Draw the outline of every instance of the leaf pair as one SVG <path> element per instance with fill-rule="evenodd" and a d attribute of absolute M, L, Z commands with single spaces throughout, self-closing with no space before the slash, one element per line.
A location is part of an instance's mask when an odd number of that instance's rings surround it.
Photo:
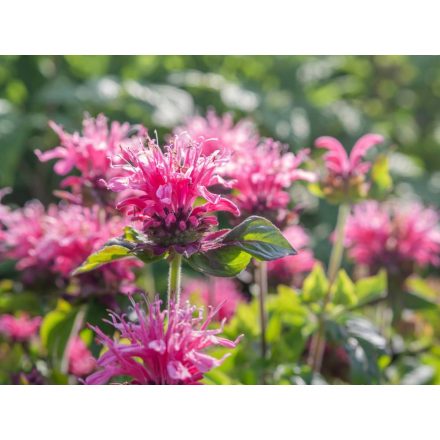
<path fill-rule="evenodd" d="M 252 216 L 247 219 L 224 235 L 214 243 L 211 249 L 193 254 L 186 260 L 194 269 L 213 276 L 228 277 L 235 276 L 247 267 L 252 257 L 261 260 L 268 261 L 296 254 L 296 252 L 278 228 L 268 220 L 257 216 Z M 108 263 L 127 257 L 137 257 L 145 263 L 150 263 L 167 257 L 167 251 L 157 256 L 153 251 L 153 247 L 147 236 L 132 228 L 127 226 L 122 237 L 113 239 L 106 243 L 103 248 L 91 255 L 87 259 L 79 268 L 74 271 L 73 276 L 90 271 Z"/>

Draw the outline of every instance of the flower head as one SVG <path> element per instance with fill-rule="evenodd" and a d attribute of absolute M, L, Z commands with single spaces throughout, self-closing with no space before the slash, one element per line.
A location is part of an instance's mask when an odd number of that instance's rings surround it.
<path fill-rule="evenodd" d="M 271 139 L 266 139 L 254 148 L 234 157 L 234 167 L 231 174 L 235 181 L 232 199 L 239 207 L 244 217 L 251 215 L 260 215 L 269 219 L 281 227 L 286 221 L 288 212 L 287 208 L 290 201 L 290 196 L 286 190 L 294 181 L 301 180 L 313 181 L 315 175 L 299 168 L 300 164 L 304 161 L 308 154 L 308 150 L 302 150 L 296 156 L 290 152 L 284 152 L 285 146 Z"/>
<path fill-rule="evenodd" d="M 324 156 L 324 158 L 327 174 L 322 183 L 323 193 L 331 199 L 346 198 L 348 197 L 354 199 L 365 197 L 369 189 L 369 185 L 366 181 L 366 175 L 371 166 L 371 162 L 363 161 L 364 156 L 370 148 L 384 141 L 383 136 L 376 134 L 366 134 L 359 139 L 355 144 L 349 156 L 340 142 L 335 138 L 326 136 L 318 138 L 315 142 L 315 147 L 322 148 L 329 150 Z"/>
<path fill-rule="evenodd" d="M 199 116 L 195 116 L 189 119 L 184 127 L 179 127 L 175 132 L 179 134 L 186 131 L 194 140 L 203 141 L 203 154 L 209 155 L 216 151 L 226 151 L 230 153 L 238 152 L 248 150 L 256 146 L 258 142 L 258 136 L 256 128 L 250 120 L 242 120 L 234 125 L 233 116 L 228 113 L 221 116 L 217 115 L 215 111 L 208 110 L 206 117 Z"/>
<path fill-rule="evenodd" d="M 64 187 L 71 187 L 75 194 L 83 193 L 86 189 L 95 202 L 104 196 L 105 187 L 102 183 L 102 179 L 110 179 L 114 174 L 114 170 L 111 166 L 109 156 L 117 154 L 121 145 L 125 145 L 146 134 L 146 129 L 141 126 L 132 126 L 126 122 L 122 124 L 115 121 L 110 124 L 104 115 L 100 114 L 96 118 L 86 117 L 83 121 L 83 128 L 82 133 L 75 132 L 71 134 L 66 132 L 62 127 L 51 121 L 49 125 L 60 138 L 60 145 L 50 150 L 43 152 L 39 150 L 35 151 L 39 159 L 44 162 L 57 158 L 54 169 L 57 174 L 64 176 L 74 170 L 79 172 L 79 176 L 68 176 L 60 184 Z M 84 202 L 83 198 L 78 200 Z"/>
<path fill-rule="evenodd" d="M 60 287 L 65 287 L 72 271 L 77 267 L 92 253 L 100 248 L 106 241 L 122 232 L 125 223 L 120 217 L 113 217 L 109 220 L 102 218 L 100 210 L 97 206 L 90 208 L 77 205 L 52 205 L 46 210 L 39 201 L 31 201 L 23 207 L 12 211 L 3 220 L 4 232 L 4 257 L 17 261 L 16 268 L 23 272 L 24 282 L 32 283 L 43 278 L 50 280 L 51 284 L 55 283 Z M 94 294 L 107 294 L 119 292 L 121 288 L 128 289 L 133 285 L 134 279 L 132 268 L 141 264 L 135 260 L 122 260 L 102 267 L 98 271 L 81 275 L 76 279 L 79 283 L 77 294 L 85 295 Z"/>
<path fill-rule="evenodd" d="M 81 338 L 77 336 L 70 340 L 67 352 L 68 354 L 68 369 L 71 374 L 81 377 L 86 376 L 92 373 L 96 367 L 96 361 Z"/>
<path fill-rule="evenodd" d="M 215 184 L 226 185 L 225 181 L 216 174 L 217 167 L 228 159 L 217 151 L 208 157 L 202 154 L 204 141 L 198 142 L 194 141 L 186 134 L 175 136 L 173 141 L 162 150 L 154 141 L 147 137 L 146 147 L 122 147 L 121 157 L 124 161 L 122 176 L 112 178 L 108 183 L 108 188 L 116 192 L 128 190 L 137 191 L 138 195 L 125 198 L 119 203 L 118 208 L 125 209 L 132 219 L 142 221 L 143 231 L 154 244 L 158 254 L 172 247 L 176 252 L 188 255 L 197 251 L 213 237 L 217 237 L 219 233 L 208 234 L 218 223 L 216 217 L 211 214 L 216 211 L 228 211 L 235 215 L 239 214 L 238 208 L 229 200 L 211 192 L 208 188 Z"/>
<path fill-rule="evenodd" d="M 283 231 L 283 235 L 298 252 L 294 257 L 290 256 L 268 262 L 268 268 L 270 277 L 280 283 L 291 284 L 299 286 L 305 274 L 311 271 L 316 261 L 313 252 L 310 248 L 310 237 L 302 227 L 298 225 L 293 225 L 288 227 Z"/>
<path fill-rule="evenodd" d="M 9 314 L 5 314 L 0 316 L 0 333 L 1 333 L 13 340 L 22 342 L 30 340 L 34 336 L 36 335 L 40 326 L 42 318 L 38 316 L 33 318 L 29 317 L 27 314 L 23 314 L 18 317 Z"/>
<path fill-rule="evenodd" d="M 140 305 L 132 300 L 138 323 L 128 321 L 124 315 L 119 316 L 112 312 L 110 324 L 120 333 L 120 342 L 116 341 L 108 337 L 97 327 L 91 327 L 96 332 L 99 342 L 108 349 L 97 361 L 99 369 L 85 380 L 87 384 L 104 384 L 123 375 L 133 384 L 164 384 L 168 385 L 185 384 L 199 384 L 204 374 L 213 368 L 219 366 L 227 355 L 221 359 L 217 359 L 203 352 L 208 348 L 214 346 L 220 346 L 234 348 L 240 340 L 232 341 L 217 336 L 222 332 L 222 328 L 207 329 L 215 313 L 211 311 L 207 319 L 203 320 L 201 308 L 195 316 L 196 308 L 188 303 L 182 306 L 170 305 L 169 310 L 161 311 L 161 303 L 158 299 L 149 306 L 147 315 L 142 311 Z"/>
<path fill-rule="evenodd" d="M 244 301 L 243 296 L 236 284 L 232 279 L 224 278 L 217 278 L 211 277 L 210 280 L 202 279 L 201 278 L 188 280 L 185 284 L 182 294 L 183 298 L 189 300 L 193 303 L 198 301 L 206 307 L 212 306 L 218 310 L 214 318 L 220 321 L 224 319 L 229 320 L 235 313 L 237 306 Z"/>
<path fill-rule="evenodd" d="M 402 205 L 394 203 L 380 204 L 374 201 L 368 201 L 356 206 L 347 222 L 345 236 L 350 255 L 357 263 L 368 266 L 372 272 L 376 271 L 381 267 L 385 267 L 389 270 L 398 273 L 410 274 L 416 265 L 424 267 L 430 264 L 434 266 L 440 266 L 440 239 L 439 214 L 433 208 L 426 208 L 416 202 Z"/>

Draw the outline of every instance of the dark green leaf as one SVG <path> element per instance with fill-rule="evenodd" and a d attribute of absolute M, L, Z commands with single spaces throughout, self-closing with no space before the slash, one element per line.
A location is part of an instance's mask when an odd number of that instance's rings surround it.
<path fill-rule="evenodd" d="M 243 250 L 257 259 L 267 261 L 273 260 L 291 255 L 295 255 L 297 253 L 293 248 L 288 241 L 282 234 L 280 230 L 268 220 L 264 218 L 256 216 L 251 216 L 234 228 L 227 234 L 223 238 L 222 242 L 226 244 L 235 246 Z"/>
<path fill-rule="evenodd" d="M 124 258 L 131 256 L 129 248 L 123 246 L 114 244 L 115 245 L 107 245 L 98 251 L 90 255 L 84 263 L 71 274 L 76 275 L 91 271 L 105 264 Z"/>
<path fill-rule="evenodd" d="M 433 300 L 424 296 L 414 293 L 407 292 L 402 294 L 403 302 L 405 308 L 413 310 L 421 310 L 436 309 L 440 306 Z"/>

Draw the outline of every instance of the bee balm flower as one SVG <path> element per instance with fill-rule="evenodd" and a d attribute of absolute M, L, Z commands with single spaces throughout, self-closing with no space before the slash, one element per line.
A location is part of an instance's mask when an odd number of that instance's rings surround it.
<path fill-rule="evenodd" d="M 214 346 L 220 346 L 234 348 L 240 340 L 232 341 L 217 336 L 222 332 L 222 328 L 207 329 L 216 311 L 210 312 L 206 321 L 202 317 L 202 310 L 195 316 L 196 307 L 190 305 L 178 306 L 171 304 L 169 310 L 161 311 L 161 302 L 157 299 L 149 306 L 147 315 L 142 311 L 140 305 L 132 301 L 138 322 L 134 323 L 127 320 L 125 316 L 121 316 L 111 313 L 111 324 L 120 334 L 120 342 L 116 341 L 108 337 L 97 327 L 92 327 L 98 337 L 98 341 L 108 349 L 97 361 L 99 369 L 85 380 L 86 384 L 105 384 L 119 376 L 128 377 L 131 384 L 166 385 L 180 385 L 199 384 L 204 374 L 213 368 L 219 366 L 227 355 L 221 359 L 217 359 L 203 352 L 208 348 Z"/>
<path fill-rule="evenodd" d="M 96 119 L 88 117 L 83 120 L 83 129 L 81 134 L 77 132 L 71 134 L 64 131 L 62 127 L 51 121 L 50 126 L 60 138 L 60 145 L 50 150 L 43 152 L 36 150 L 36 154 L 41 161 L 45 162 L 53 159 L 57 159 L 54 169 L 57 174 L 64 176 L 75 170 L 81 175 L 66 177 L 60 184 L 64 187 L 71 187 L 76 195 L 87 189 L 95 202 L 102 202 L 101 198 L 105 197 L 102 179 L 110 179 L 114 174 L 114 170 L 111 166 L 109 156 L 118 153 L 120 146 L 134 141 L 139 136 L 143 136 L 147 133 L 143 126 L 132 126 L 126 123 L 113 122 L 109 125 L 106 117 L 101 113 Z M 79 201 L 85 202 L 81 198 Z"/>
<path fill-rule="evenodd" d="M 30 318 L 27 314 L 23 314 L 18 317 L 12 315 L 6 314 L 0 316 L 0 332 L 13 340 L 18 341 L 27 341 L 37 334 L 39 328 L 41 323 L 42 318 L 38 317 Z"/>
<path fill-rule="evenodd" d="M 315 142 L 315 147 L 322 148 L 329 150 L 324 156 L 325 165 L 327 173 L 322 184 L 324 195 L 336 200 L 349 198 L 354 199 L 365 197 L 369 189 L 369 185 L 366 181 L 365 177 L 371 166 L 370 162 L 362 161 L 365 155 L 369 149 L 378 144 L 383 142 L 383 136 L 376 134 L 366 134 L 359 139 L 355 144 L 349 156 L 341 143 L 335 138 L 326 136 L 318 138 Z"/>
<path fill-rule="evenodd" d="M 125 198 L 119 203 L 118 208 L 125 208 L 133 220 L 140 220 L 143 225 L 143 231 L 154 244 L 155 252 L 159 254 L 170 248 L 187 256 L 199 250 L 212 239 L 219 236 L 218 232 L 210 233 L 218 223 L 216 217 L 210 214 L 216 211 L 228 211 L 235 215 L 239 215 L 239 211 L 235 204 L 217 194 L 210 192 L 207 188 L 215 184 L 227 185 L 225 181 L 216 174 L 217 167 L 226 161 L 226 156 L 216 152 L 209 156 L 202 155 L 204 141 L 196 142 L 185 133 L 174 137 L 173 141 L 162 150 L 154 141 L 148 138 L 145 147 L 122 147 L 121 157 L 124 161 L 122 176 L 111 179 L 108 183 L 108 188 L 116 192 L 128 190 L 136 191 L 138 195 Z"/>
<path fill-rule="evenodd" d="M 408 276 L 413 270 L 415 265 L 422 267 L 429 265 L 440 266 L 440 239 L 439 214 L 433 209 L 424 207 L 420 204 L 415 202 L 404 205 L 398 205 L 394 203 L 380 204 L 374 201 L 368 201 L 356 206 L 348 219 L 346 227 L 346 243 L 348 247 L 350 256 L 359 264 L 367 265 L 373 273 L 381 267 L 385 267 L 393 273 L 402 273 Z"/>

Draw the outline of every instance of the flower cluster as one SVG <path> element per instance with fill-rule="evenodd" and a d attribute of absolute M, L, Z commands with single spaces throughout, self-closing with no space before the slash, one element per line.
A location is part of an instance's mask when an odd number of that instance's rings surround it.
<path fill-rule="evenodd" d="M 311 271 L 316 261 L 314 257 L 313 251 L 309 248 L 310 244 L 310 237 L 302 227 L 298 225 L 293 225 L 288 227 L 283 231 L 283 235 L 286 237 L 293 247 L 297 250 L 298 254 L 294 256 L 285 257 L 268 263 L 268 268 L 270 276 L 275 279 L 277 283 L 281 283 L 289 285 L 300 286 L 305 274 Z"/>
<path fill-rule="evenodd" d="M 92 253 L 101 247 L 106 241 L 122 232 L 125 223 L 119 218 L 114 216 L 111 220 L 106 221 L 102 218 L 100 210 L 97 206 L 90 208 L 77 205 L 52 205 L 46 210 L 39 201 L 31 201 L 21 209 L 11 210 L 3 219 L 4 233 L 4 253 L 6 257 L 17 261 L 17 269 L 23 272 L 23 278 L 25 282 L 32 283 L 44 276 L 63 287 L 73 271 L 77 267 Z M 134 281 L 134 275 L 131 269 L 140 264 L 132 259 L 112 263 L 100 269 L 95 273 L 80 275 L 81 295 L 116 293 L 121 287 L 129 289 Z"/>
<path fill-rule="evenodd" d="M 27 314 L 23 314 L 17 317 L 9 314 L 5 314 L 0 316 L 0 333 L 15 341 L 23 342 L 28 341 L 37 334 L 39 328 L 41 323 L 42 318 L 38 316 L 31 318 Z"/>
<path fill-rule="evenodd" d="M 414 264 L 423 267 L 429 265 L 440 266 L 440 239 L 439 214 L 433 208 L 426 208 L 417 202 L 401 205 L 392 202 L 383 204 L 373 201 L 368 201 L 356 206 L 348 220 L 345 231 L 346 244 L 349 249 L 349 255 L 359 264 L 368 266 L 373 273 L 381 267 L 386 267 L 390 272 L 409 274 L 414 270 Z"/>
<path fill-rule="evenodd" d="M 152 139 L 147 138 L 145 146 L 122 147 L 120 157 L 124 161 L 124 165 L 114 165 L 118 169 L 123 169 L 121 175 L 113 178 L 108 182 L 108 188 L 116 192 L 128 190 L 136 191 L 138 195 L 123 198 L 117 207 L 126 210 L 133 220 L 140 220 L 143 225 L 143 230 L 154 245 L 154 251 L 159 254 L 169 249 L 188 255 L 198 251 L 218 236 L 218 232 L 211 232 L 212 228 L 218 224 L 217 218 L 212 213 L 216 211 L 226 211 L 239 216 L 239 211 L 235 204 L 225 198 L 211 192 L 208 188 L 215 184 L 228 185 L 216 172 L 218 167 L 227 160 L 226 155 L 216 152 L 209 156 L 203 155 L 204 141 L 198 142 L 193 140 L 186 134 L 175 136 L 171 143 L 165 146 L 163 151 Z"/>
<path fill-rule="evenodd" d="M 290 152 L 285 152 L 286 146 L 267 138 L 254 148 L 236 156 L 234 162 L 234 168 L 232 174 L 235 181 L 232 199 L 239 207 L 243 217 L 256 214 L 267 218 L 279 226 L 285 225 L 288 221 L 288 205 L 290 201 L 290 194 L 285 190 L 298 180 L 314 181 L 314 174 L 298 168 L 308 156 L 308 150 L 302 150 L 296 156 Z"/>
<path fill-rule="evenodd" d="M 215 111 L 209 110 L 206 117 L 198 116 L 194 116 L 187 121 L 186 125 L 175 130 L 176 135 L 186 132 L 194 139 L 198 141 L 203 141 L 203 153 L 208 156 L 216 151 L 225 151 L 231 154 L 244 152 L 254 148 L 258 142 L 258 135 L 257 130 L 253 123 L 249 120 L 240 120 L 235 126 L 232 115 L 228 113 L 221 116 L 217 115 Z"/>
<path fill-rule="evenodd" d="M 331 200 L 350 200 L 354 201 L 367 195 L 369 188 L 369 184 L 366 180 L 366 175 L 371 166 L 371 162 L 363 161 L 363 159 L 368 150 L 374 146 L 383 142 L 383 136 L 376 134 L 366 134 L 359 139 L 355 144 L 349 156 L 341 143 L 335 138 L 326 136 L 318 138 L 315 142 L 316 147 L 328 150 L 324 157 L 326 173 L 321 183 L 323 194 Z"/>
<path fill-rule="evenodd" d="M 67 351 L 68 355 L 68 369 L 69 373 L 79 377 L 83 377 L 88 375 L 92 373 L 96 367 L 96 361 L 87 347 L 80 337 L 77 336 L 72 338 L 69 342 Z"/>
<path fill-rule="evenodd" d="M 242 294 L 233 279 L 212 277 L 208 280 L 204 279 L 190 279 L 186 281 L 182 294 L 183 298 L 189 300 L 193 303 L 199 302 L 206 307 L 210 306 L 218 310 L 215 318 L 220 321 L 227 320 L 233 317 L 238 305 L 244 300 Z"/>
<path fill-rule="evenodd" d="M 121 376 L 133 384 L 164 384 L 169 385 L 186 384 L 198 384 L 203 378 L 204 374 L 213 368 L 219 366 L 227 355 L 221 359 L 217 359 L 205 353 L 206 349 L 213 346 L 219 346 L 234 348 L 240 340 L 231 341 L 217 336 L 222 332 L 222 328 L 207 329 L 216 311 L 211 311 L 205 321 L 203 317 L 203 312 L 200 308 L 198 315 L 195 315 L 196 308 L 188 303 L 182 307 L 171 303 L 168 310 L 161 311 L 161 303 L 158 299 L 149 305 L 147 315 L 142 311 L 140 305 L 132 300 L 138 322 L 134 323 L 127 320 L 126 316 L 112 313 L 110 323 L 120 334 L 119 342 L 107 337 L 98 327 L 92 327 L 98 337 L 98 341 L 108 349 L 97 361 L 99 369 L 85 380 L 86 384 L 105 384 L 113 379 Z"/>
<path fill-rule="evenodd" d="M 68 174 L 73 170 L 80 172 L 78 176 L 67 176 L 61 183 L 62 187 L 71 187 L 74 197 L 64 193 L 64 196 L 79 203 L 84 203 L 86 195 L 92 202 L 102 205 L 105 198 L 105 187 L 101 179 L 110 179 L 114 174 L 114 170 L 111 166 L 109 156 L 117 154 L 121 145 L 128 145 L 138 138 L 146 135 L 146 129 L 141 126 L 133 126 L 127 123 L 112 122 L 109 126 L 107 118 L 101 114 L 95 119 L 87 116 L 84 120 L 82 133 L 75 132 L 71 134 L 66 132 L 62 127 L 51 121 L 49 125 L 59 137 L 60 145 L 50 150 L 43 152 L 36 150 L 36 154 L 41 161 L 46 161 L 57 159 L 54 169 L 57 174 L 64 176 Z"/>

